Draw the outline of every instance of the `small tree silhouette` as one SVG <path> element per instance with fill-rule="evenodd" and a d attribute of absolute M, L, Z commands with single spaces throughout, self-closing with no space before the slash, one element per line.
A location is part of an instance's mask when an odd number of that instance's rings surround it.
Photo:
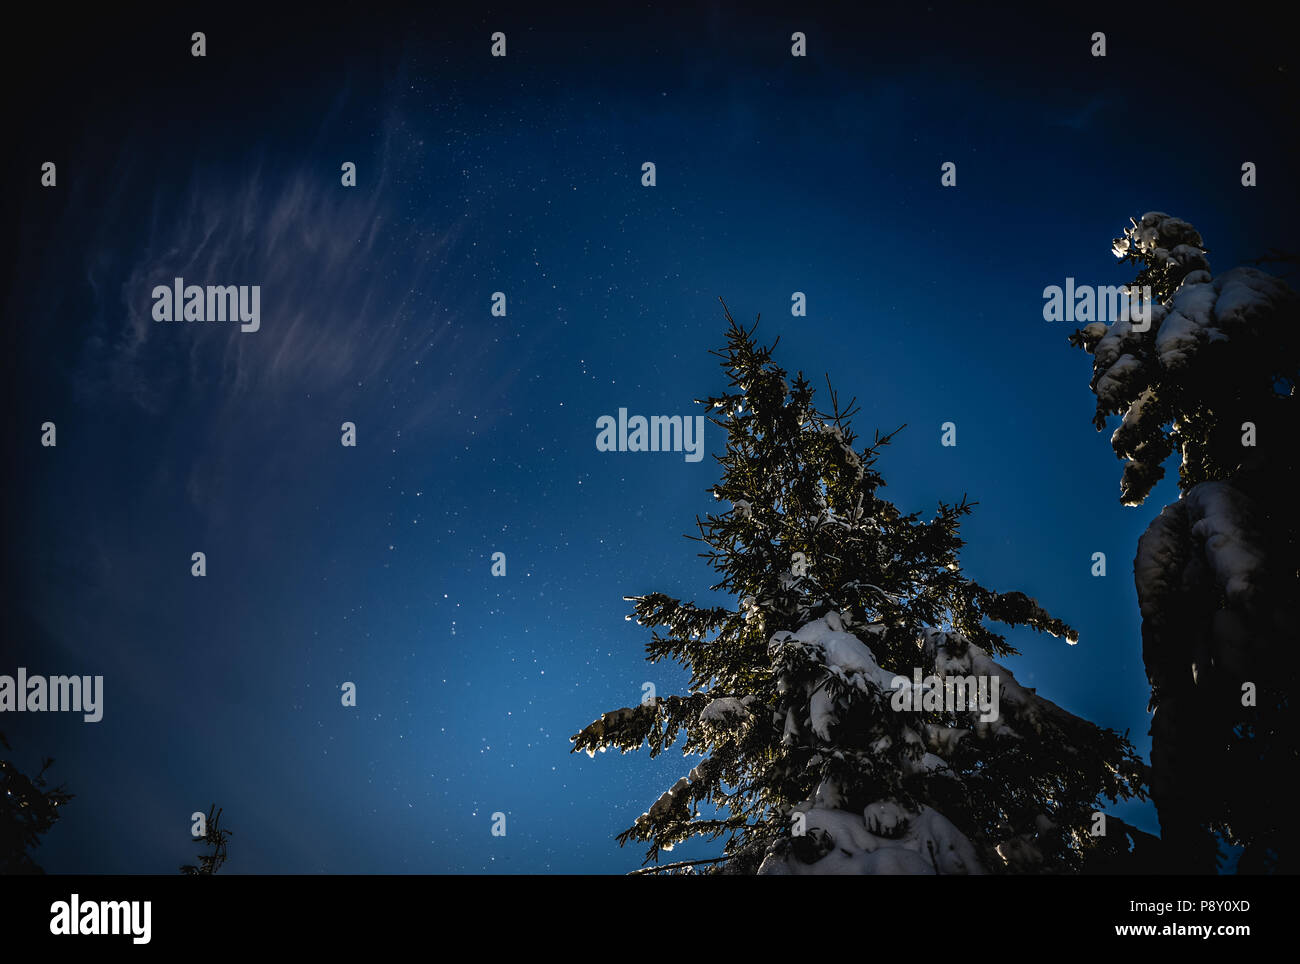
<path fill-rule="evenodd" d="M 199 855 L 199 865 L 181 865 L 180 872 L 185 875 L 213 875 L 227 861 L 227 839 L 233 832 L 219 827 L 219 823 L 222 811 L 214 806 L 210 807 L 206 822 L 206 834 L 199 840 L 212 847 L 211 853 Z"/>
<path fill-rule="evenodd" d="M 38 846 L 41 838 L 60 817 L 57 808 L 73 797 L 61 786 L 47 791 L 44 774 L 54 761 L 48 757 L 34 779 L 18 771 L 11 761 L 0 759 L 0 874 L 44 874 L 27 850 Z M 12 749 L 1 732 L 0 747 Z"/>

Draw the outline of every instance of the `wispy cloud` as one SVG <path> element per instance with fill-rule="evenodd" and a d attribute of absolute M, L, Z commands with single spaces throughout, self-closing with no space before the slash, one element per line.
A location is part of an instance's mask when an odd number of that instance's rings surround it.
<path fill-rule="evenodd" d="M 247 444 L 248 429 L 288 406 L 315 405 L 332 419 L 342 405 L 358 415 L 382 411 L 386 430 L 413 432 L 473 402 L 484 388 L 469 377 L 438 377 L 450 371 L 505 370 L 501 390 L 517 373 L 517 365 L 500 363 L 503 348 L 479 322 L 487 315 L 487 294 L 464 282 L 470 223 L 467 214 L 448 215 L 428 193 L 411 189 L 424 157 L 419 134 L 394 111 L 383 125 L 371 158 L 357 157 L 359 187 L 342 187 L 338 160 L 322 149 L 290 169 L 265 150 L 237 169 L 199 162 L 181 184 L 150 187 L 147 225 L 127 251 L 88 257 L 87 277 L 100 303 L 74 384 L 83 401 L 119 400 L 163 420 L 173 408 L 204 411 L 203 442 L 189 465 L 170 467 L 186 481 L 194 502 L 207 508 L 217 503 L 233 460 Z M 261 285 L 261 327 L 244 333 L 236 324 L 153 321 L 151 291 L 181 276 L 187 284 Z M 296 457 L 295 442 L 277 442 L 272 460 Z M 109 207 L 128 211 L 128 201 L 116 196 Z M 119 193 L 132 191 L 133 179 L 124 176 Z"/>
<path fill-rule="evenodd" d="M 156 193 L 149 235 L 117 293 L 119 310 L 103 313 L 112 334 L 100 341 L 101 355 L 90 360 L 92 368 L 101 366 L 110 386 L 155 413 L 178 388 L 175 364 L 183 351 L 189 387 L 219 393 L 233 403 L 300 391 L 331 392 L 345 383 L 377 378 L 411 358 L 402 346 L 413 330 L 429 329 L 435 342 L 447 318 L 438 301 L 439 283 L 465 222 L 438 225 L 404 215 L 383 189 L 392 157 L 382 156 L 377 173 L 363 169 L 366 187 L 342 188 L 337 170 L 327 166 L 274 173 L 265 159 L 237 175 L 224 171 L 195 171 L 178 204 L 171 191 Z M 150 291 L 178 276 L 193 284 L 260 284 L 263 322 L 261 331 L 245 333 L 233 326 L 154 322 Z"/>

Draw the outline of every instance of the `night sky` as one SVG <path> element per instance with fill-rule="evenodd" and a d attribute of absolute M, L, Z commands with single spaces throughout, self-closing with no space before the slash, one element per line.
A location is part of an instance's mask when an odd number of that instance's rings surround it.
<path fill-rule="evenodd" d="M 703 415 L 692 400 L 722 392 L 723 306 L 779 345 L 775 362 L 859 400 L 858 433 L 907 426 L 877 464 L 899 509 L 928 511 L 966 495 L 979 504 L 964 526 L 966 573 L 999 591 L 1024 590 L 1081 633 L 1080 645 L 1016 630 L 1010 669 L 1043 696 L 1150 749 L 1132 560 L 1139 534 L 1178 490 L 1167 477 L 1143 508 L 1123 508 L 1109 434 L 1091 428 L 1090 358 L 1065 342 L 1075 325 L 1042 320 L 1044 286 L 1131 281 L 1109 248 L 1131 216 L 1163 209 L 1202 231 L 1215 273 L 1292 244 L 1296 64 L 1280 29 L 1104 10 L 1012 14 L 911 5 L 857 14 L 799 3 L 758 15 L 728 6 L 607 5 L 592 14 L 505 10 L 272 14 L 264 10 L 53 17 L 11 38 L 29 59 L 6 64 L 4 367 L 4 617 L 0 673 L 104 675 L 104 720 L 90 725 L 71 713 L 3 714 L 0 725 L 26 772 L 55 757 L 51 777 L 76 795 L 34 857 L 50 873 L 172 873 L 195 858 L 189 815 L 216 802 L 233 834 L 226 873 L 621 873 L 641 865 L 642 848 L 612 839 L 694 763 L 675 754 L 570 755 L 569 737 L 606 710 L 637 704 L 647 681 L 663 696 L 686 689 L 682 668 L 643 661 L 648 631 L 627 620 L 626 595 L 654 592 L 725 604 L 691 534 L 721 469 L 674 453 L 598 453 L 595 421 L 604 414 Z M 150 290 L 179 276 L 193 284 L 261 285 L 261 327 L 152 321 Z M 1111 811 L 1156 832 L 1153 808 L 1133 802 Z M 721 843 L 694 843 L 669 858 L 716 855 Z M 808 57 L 791 57 L 791 32 L 807 33 Z M 1259 187 L 1241 187 L 1242 162 L 1257 164 Z M 1089 55 L 1093 31 L 1107 32 L 1107 57 Z M 707 424 L 705 452 L 722 451 L 722 430 Z M 41 447 L 42 422 L 57 423 L 57 448 Z M 942 422 L 956 422 L 958 446 L 940 446 Z M 957 187 L 940 186 L 942 162 L 957 164 Z M 40 186 L 42 162 L 57 163 L 57 186 Z M 194 30 L 206 32 L 207 57 L 190 56 Z M 343 421 L 356 423 L 357 447 L 339 444 Z M 794 291 L 807 294 L 807 318 L 790 315 Z M 357 684 L 357 707 L 341 706 L 342 682 Z M 507 34 L 507 57 L 489 56 L 496 30 Z M 340 185 L 343 162 L 357 164 L 357 187 Z M 207 576 L 190 576 L 194 551 L 207 554 Z M 491 576 L 492 553 L 506 553 L 507 576 Z M 642 162 L 656 164 L 657 185 L 642 187 Z M 490 313 L 494 291 L 506 293 L 506 317 Z M 1100 550 L 1109 575 L 1089 574 Z"/>

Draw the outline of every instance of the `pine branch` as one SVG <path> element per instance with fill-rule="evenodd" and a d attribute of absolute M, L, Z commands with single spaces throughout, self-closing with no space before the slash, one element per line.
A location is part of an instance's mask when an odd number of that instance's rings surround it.
<path fill-rule="evenodd" d="M 628 876 L 646 875 L 689 866 L 704 864 L 724 862 L 733 859 L 725 856 L 714 858 L 706 858 L 679 862 L 640 869 L 629 872 Z"/>

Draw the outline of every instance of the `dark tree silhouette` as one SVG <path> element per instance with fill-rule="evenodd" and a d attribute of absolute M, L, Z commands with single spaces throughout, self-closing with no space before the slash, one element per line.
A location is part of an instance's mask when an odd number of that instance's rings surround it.
<path fill-rule="evenodd" d="M 1151 788 L 1172 873 L 1214 873 L 1219 867 L 1219 838 L 1242 848 L 1238 872 L 1297 871 L 1300 857 L 1300 828 L 1290 810 L 1300 771 L 1296 649 L 1300 642 L 1300 521 L 1295 492 L 1300 444 L 1300 314 L 1295 294 L 1285 282 L 1256 268 L 1239 267 L 1212 277 L 1201 235 L 1189 223 L 1160 212 L 1149 212 L 1111 243 L 1116 256 L 1141 268 L 1134 284 L 1151 286 L 1155 302 L 1148 327 L 1122 320 L 1092 323 L 1070 335 L 1071 343 L 1093 354 L 1094 425 L 1101 431 L 1112 414 L 1123 416 L 1110 441 L 1117 456 L 1126 461 L 1120 487 L 1123 504 L 1140 505 L 1163 475 L 1167 459 L 1178 458 L 1180 498 L 1162 510 L 1138 543 L 1134 577 L 1142 616 L 1142 655 L 1151 687 Z M 1286 262 L 1292 257 L 1278 252 L 1257 260 Z"/>
<path fill-rule="evenodd" d="M 19 771 L 12 761 L 0 758 L 0 874 L 43 874 L 42 868 L 36 864 L 29 851 L 39 846 L 42 836 L 49 831 L 60 816 L 58 808 L 74 797 L 61 786 L 46 790 L 45 773 L 55 760 L 46 758 L 37 775 L 32 779 Z M 0 747 L 7 751 L 12 749 L 1 732 Z"/>
<path fill-rule="evenodd" d="M 211 806 L 205 822 L 206 832 L 204 836 L 198 839 L 212 848 L 208 854 L 199 854 L 199 865 L 183 865 L 180 869 L 181 873 L 187 875 L 213 875 L 227 861 L 227 839 L 234 833 L 219 826 L 222 810 L 216 808 L 215 804 Z"/>

